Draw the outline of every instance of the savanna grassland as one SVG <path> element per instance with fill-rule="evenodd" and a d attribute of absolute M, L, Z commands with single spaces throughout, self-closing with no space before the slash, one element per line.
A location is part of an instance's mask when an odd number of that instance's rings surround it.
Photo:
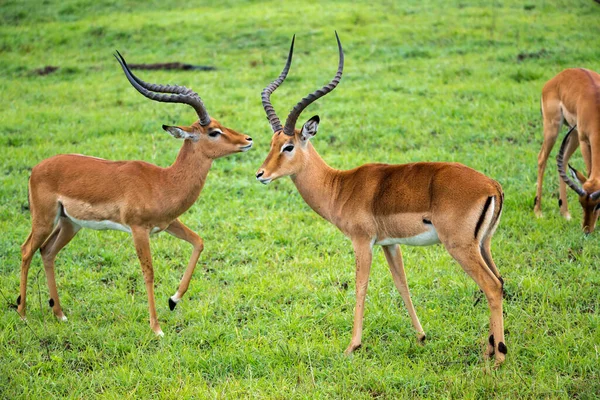
<path fill-rule="evenodd" d="M 585 238 L 580 228 L 581 210 L 573 192 L 569 193 L 573 221 L 561 219 L 557 204 L 557 176 L 553 151 L 545 179 L 544 218 L 535 220 L 532 211 L 539 149 L 542 135 L 539 101 L 542 84 L 564 68 L 578 66 L 600 71 L 600 4 L 593 1 L 420 1 L 322 2 L 178 1 L 3 0 L 0 4 L 0 372 L 0 398 L 395 398 L 597 398 L 600 394 L 600 231 Z M 297 33 L 295 58 L 288 79 L 271 98 L 281 117 L 302 97 L 330 80 L 338 64 L 334 30 L 338 30 L 347 56 L 343 79 L 336 90 L 307 109 L 299 123 L 318 113 L 322 120 L 313 144 L 330 165 L 345 170 L 366 162 L 460 161 L 500 181 L 505 191 L 504 215 L 493 242 L 494 257 L 505 280 L 506 363 L 496 372 L 482 358 L 490 313 L 476 286 L 442 247 L 402 247 L 413 301 L 429 340 L 419 347 L 406 310 L 394 286 L 381 250 L 376 250 L 367 299 L 363 347 L 349 358 L 342 354 L 350 339 L 354 301 L 354 261 L 350 241 L 306 205 L 288 178 L 263 186 L 253 176 L 268 151 L 271 131 L 260 103 L 260 90 L 281 72 L 292 35 Z M 175 290 L 191 252 L 191 246 L 164 233 L 152 238 L 158 313 L 165 336 L 158 340 L 149 329 L 146 294 L 142 274 L 129 234 L 83 230 L 57 257 L 58 290 L 68 323 L 56 322 L 48 305 L 48 292 L 39 254 L 34 258 L 29 279 L 28 323 L 21 321 L 14 308 L 19 282 L 20 248 L 31 227 L 26 188 L 32 166 L 56 153 L 79 153 L 111 159 L 140 159 L 166 167 L 173 162 L 181 144 L 161 129 L 161 124 L 189 125 L 197 118 L 190 106 L 152 103 L 132 89 L 112 55 L 117 48 L 130 63 L 180 62 L 217 67 L 212 71 L 137 71 L 142 80 L 190 86 L 201 95 L 211 114 L 223 123 L 254 138 L 253 150 L 215 161 L 201 197 L 181 219 L 205 239 L 205 248 L 186 297 L 172 313 L 166 303 Z M 584 164 L 578 151 L 572 162 L 581 169 Z M 38 73 L 47 66 L 59 67 L 54 73 Z"/>

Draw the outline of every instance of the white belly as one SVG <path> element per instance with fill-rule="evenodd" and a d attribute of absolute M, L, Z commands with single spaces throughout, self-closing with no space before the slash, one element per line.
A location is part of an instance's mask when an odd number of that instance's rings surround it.
<path fill-rule="evenodd" d="M 427 231 L 415 236 L 402 238 L 387 238 L 379 240 L 380 239 L 376 240 L 375 244 L 385 246 L 396 244 L 402 244 L 414 246 L 426 246 L 435 244 L 440 243 L 440 241 L 436 230 L 432 225 L 431 228 Z"/>
<path fill-rule="evenodd" d="M 91 220 L 83 220 L 77 219 L 69 215 L 68 214 L 66 209 L 63 210 L 68 219 L 76 225 L 85 228 L 96 230 L 116 230 L 131 233 L 131 229 L 129 226 L 121 224 L 108 220 L 97 221 Z M 158 227 L 154 227 L 150 233 L 153 234 L 162 230 Z"/>

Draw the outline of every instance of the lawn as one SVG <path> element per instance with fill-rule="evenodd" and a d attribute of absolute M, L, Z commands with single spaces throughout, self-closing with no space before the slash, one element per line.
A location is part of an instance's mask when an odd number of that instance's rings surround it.
<path fill-rule="evenodd" d="M 567 66 L 600 70 L 600 5 L 593 1 L 350 1 L 258 2 L 230 0 L 207 2 L 87 0 L 5 0 L 0 3 L 0 369 L 0 398 L 392 398 L 596 398 L 600 396 L 600 231 L 585 238 L 580 227 L 582 213 L 573 191 L 569 193 L 572 221 L 561 219 L 557 203 L 558 181 L 553 152 L 545 178 L 543 219 L 532 214 L 538 156 L 542 135 L 539 101 L 542 85 Z M 481 357 L 487 336 L 489 311 L 476 286 L 442 247 L 402 247 L 413 301 L 428 338 L 426 346 L 418 346 L 406 309 L 394 286 L 381 249 L 376 249 L 367 300 L 362 348 L 349 357 L 342 355 L 351 337 L 354 296 L 354 259 L 350 241 L 306 205 L 288 178 L 261 186 L 253 176 L 269 150 L 271 131 L 260 102 L 260 91 L 281 72 L 292 35 L 297 34 L 294 62 L 287 80 L 271 98 L 282 119 L 296 102 L 331 79 L 338 65 L 334 29 L 340 34 L 346 57 L 343 80 L 335 91 L 306 109 L 299 122 L 319 113 L 322 120 L 313 144 L 331 166 L 345 170 L 367 162 L 459 161 L 501 182 L 505 192 L 504 215 L 493 241 L 494 258 L 505 280 L 506 363 L 497 371 Z M 14 307 L 19 285 L 20 247 L 31 228 L 26 186 L 32 166 L 57 153 L 79 153 L 110 159 L 141 159 L 164 167 L 173 163 L 181 143 L 162 130 L 161 124 L 190 125 L 197 117 L 189 106 L 150 102 L 130 87 L 112 53 L 118 49 L 130 63 L 180 62 L 217 67 L 211 71 L 136 71 L 147 82 L 186 84 L 201 95 L 210 113 L 223 124 L 255 138 L 253 150 L 215 161 L 199 199 L 181 219 L 204 238 L 205 248 L 186 296 L 172 313 L 168 306 L 192 251 L 191 246 L 163 232 L 152 239 L 158 314 L 165 337 L 157 339 L 149 328 L 145 284 L 130 236 L 123 232 L 83 230 L 56 258 L 57 284 L 68 323 L 57 322 L 48 306 L 48 292 L 40 257 L 36 254 L 29 274 L 28 323 L 21 321 Z M 581 170 L 583 163 L 579 150 L 571 162 Z M 59 67 L 54 73 L 39 74 L 47 66 Z"/>

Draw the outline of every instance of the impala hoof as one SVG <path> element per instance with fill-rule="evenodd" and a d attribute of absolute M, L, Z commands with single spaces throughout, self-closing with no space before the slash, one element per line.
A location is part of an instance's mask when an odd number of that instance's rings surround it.
<path fill-rule="evenodd" d="M 162 330 L 160 328 L 158 331 L 154 331 L 155 335 L 160 338 L 160 337 L 164 337 L 164 334 Z"/>
<path fill-rule="evenodd" d="M 358 344 L 350 344 L 344 352 L 345 355 L 351 355 L 355 350 L 359 349 L 362 345 L 360 343 Z"/>
<path fill-rule="evenodd" d="M 421 345 L 424 345 L 426 340 L 426 335 L 423 331 L 422 333 L 417 334 L 418 343 Z"/>
<path fill-rule="evenodd" d="M 177 304 L 178 303 L 171 298 L 169 298 L 169 307 L 172 312 L 175 308 Z"/>

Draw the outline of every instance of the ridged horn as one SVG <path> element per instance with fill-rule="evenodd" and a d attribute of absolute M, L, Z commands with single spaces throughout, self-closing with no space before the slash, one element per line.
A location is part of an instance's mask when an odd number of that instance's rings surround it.
<path fill-rule="evenodd" d="M 335 76 L 329 84 L 303 98 L 290 112 L 287 118 L 283 131 L 287 136 L 293 136 L 294 134 L 295 125 L 300 115 L 305 108 L 315 101 L 333 90 L 339 83 L 342 76 L 344 60 L 344 56 L 342 46 L 337 32 L 335 32 L 339 53 L 339 63 L 337 72 Z"/>
<path fill-rule="evenodd" d="M 183 86 L 175 85 L 160 85 L 145 82 L 133 74 L 129 68 L 125 60 L 118 51 L 114 55 L 121 66 L 127 78 L 131 84 L 136 90 L 149 99 L 161 102 L 178 103 L 187 104 L 193 107 L 198 116 L 202 126 L 208 125 L 211 121 L 208 113 L 199 95 L 195 92 Z M 168 95 L 161 93 L 170 93 Z"/>
<path fill-rule="evenodd" d="M 291 44 L 287 60 L 285 66 L 277 79 L 272 82 L 262 90 L 261 97 L 263 106 L 270 124 L 274 132 L 282 131 L 282 125 L 274 109 L 270 100 L 270 96 L 280 85 L 285 79 L 289 71 L 291 65 L 295 38 L 294 34 Z"/>
<path fill-rule="evenodd" d="M 577 128 L 575 124 L 568 132 L 563 140 L 559 152 L 556 157 L 558 170 L 560 176 L 567 185 L 572 189 L 580 196 L 585 196 L 586 192 L 569 177 L 565 170 L 564 165 L 564 154 L 566 150 L 568 142 L 574 129 Z"/>

